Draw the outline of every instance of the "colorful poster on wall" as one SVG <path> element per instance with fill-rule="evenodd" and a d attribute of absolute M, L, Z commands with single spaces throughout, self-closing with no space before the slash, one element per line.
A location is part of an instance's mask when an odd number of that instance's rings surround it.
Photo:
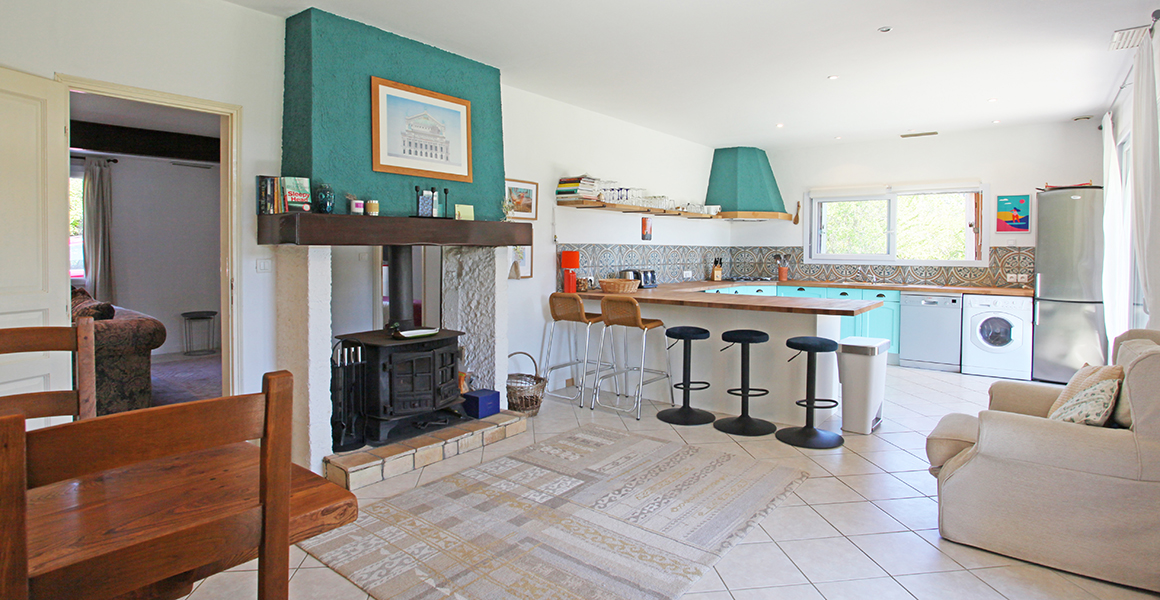
<path fill-rule="evenodd" d="M 1030 195 L 1017 195 L 1013 196 L 997 196 L 997 214 L 996 231 L 1000 233 L 1028 233 L 1030 229 Z"/>

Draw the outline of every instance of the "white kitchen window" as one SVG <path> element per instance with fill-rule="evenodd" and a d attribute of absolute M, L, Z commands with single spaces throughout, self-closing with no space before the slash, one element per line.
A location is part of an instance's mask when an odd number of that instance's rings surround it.
<path fill-rule="evenodd" d="M 807 198 L 811 217 L 806 231 L 807 261 L 819 263 L 916 264 L 951 266 L 985 266 L 987 262 L 985 238 L 981 220 L 984 190 L 980 187 L 890 190 L 879 193 L 859 193 L 809 192 Z"/>

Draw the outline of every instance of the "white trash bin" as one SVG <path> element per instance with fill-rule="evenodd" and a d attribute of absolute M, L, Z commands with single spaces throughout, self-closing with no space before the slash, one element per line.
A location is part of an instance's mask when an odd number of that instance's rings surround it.
<path fill-rule="evenodd" d="M 888 353 L 891 343 L 888 339 L 861 337 L 849 337 L 840 340 L 837 355 L 839 379 L 841 385 L 842 431 L 869 435 L 881 422 L 884 396 Z"/>

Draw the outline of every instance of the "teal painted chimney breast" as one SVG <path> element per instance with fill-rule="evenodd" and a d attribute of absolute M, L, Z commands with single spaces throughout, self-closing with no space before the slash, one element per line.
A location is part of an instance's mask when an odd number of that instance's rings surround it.
<path fill-rule="evenodd" d="M 714 153 L 706 200 L 706 205 L 720 205 L 722 212 L 754 211 L 759 212 L 785 212 L 785 206 L 765 151 L 754 147 L 717 148 Z"/>

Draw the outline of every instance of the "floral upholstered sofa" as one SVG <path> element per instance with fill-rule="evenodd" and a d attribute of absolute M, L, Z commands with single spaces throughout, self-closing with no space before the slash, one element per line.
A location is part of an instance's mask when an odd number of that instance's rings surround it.
<path fill-rule="evenodd" d="M 151 371 L 151 352 L 162 345 L 167 337 L 164 325 L 156 319 L 144 314 L 95 300 L 82 288 L 74 288 L 72 294 L 72 317 L 74 321 L 80 316 L 93 316 L 94 322 L 97 416 L 150 407 L 152 394 Z"/>

